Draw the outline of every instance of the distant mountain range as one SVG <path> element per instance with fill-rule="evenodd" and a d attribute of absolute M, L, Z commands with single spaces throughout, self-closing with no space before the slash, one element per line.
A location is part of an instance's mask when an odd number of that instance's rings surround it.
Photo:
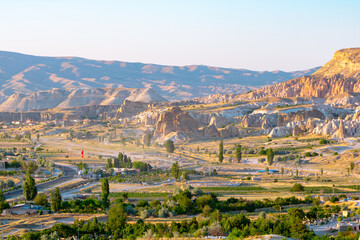
<path fill-rule="evenodd" d="M 97 105 L 118 105 L 123 104 L 124 100 L 145 102 L 166 102 L 167 100 L 162 97 L 151 88 L 134 89 L 120 88 L 92 88 L 90 89 L 60 89 L 36 92 L 29 94 L 14 94 L 7 98 L 7 100 L 0 105 L 0 112 L 24 111 L 39 110 L 57 108 L 70 108 L 82 106 Z"/>
<path fill-rule="evenodd" d="M 213 67 L 200 65 L 182 66 L 172 66 L 114 61 L 91 60 L 77 57 L 44 57 L 21 54 L 12 52 L 0 51 L 0 103 L 5 102 L 12 94 L 21 94 L 16 96 L 28 97 L 31 93 L 42 91 L 53 91 L 57 89 L 65 89 L 69 92 L 76 90 L 108 88 L 151 88 L 162 96 L 169 100 L 183 100 L 216 94 L 242 93 L 268 85 L 274 84 L 305 75 L 310 75 L 320 68 L 316 68 L 302 71 L 287 72 L 281 71 L 253 71 L 242 69 L 236 69 Z"/>

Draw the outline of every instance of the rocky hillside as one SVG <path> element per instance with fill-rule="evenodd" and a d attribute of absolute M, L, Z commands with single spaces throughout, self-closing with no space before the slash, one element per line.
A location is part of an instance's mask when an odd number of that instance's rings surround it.
<path fill-rule="evenodd" d="M 102 61 L 73 57 L 40 57 L 10 52 L 0 51 L 0 103 L 5 101 L 8 97 L 15 93 L 24 94 L 30 94 L 34 92 L 58 89 L 70 89 L 79 88 L 83 89 L 96 88 L 144 88 L 151 87 L 162 96 L 170 100 L 184 100 L 219 93 L 223 94 L 234 93 L 240 93 L 267 85 L 282 82 L 297 77 L 314 73 L 318 68 L 302 71 L 289 72 L 277 71 L 270 72 L 266 71 L 262 72 L 239 69 L 218 68 L 200 65 L 184 66 L 180 67 L 116 61 Z"/>
<path fill-rule="evenodd" d="M 11 95 L 7 100 L 0 105 L 0 112 L 25 111 L 56 108 L 69 108 L 81 106 L 98 105 L 121 105 L 125 100 L 145 102 L 145 103 L 152 102 L 163 102 L 168 101 L 151 89 L 152 88 L 141 89 L 111 88 L 94 88 L 90 89 L 68 89 L 54 90 L 35 92 L 28 95 L 19 93 Z"/>
<path fill-rule="evenodd" d="M 332 59 L 316 72 L 310 76 L 304 76 L 284 82 L 269 86 L 263 88 L 238 97 L 241 99 L 257 99 L 267 97 L 282 97 L 286 98 L 291 97 L 314 97 L 327 98 L 346 93 L 356 93 L 360 92 L 360 48 L 352 48 L 348 49 L 344 49 L 337 51 Z"/>

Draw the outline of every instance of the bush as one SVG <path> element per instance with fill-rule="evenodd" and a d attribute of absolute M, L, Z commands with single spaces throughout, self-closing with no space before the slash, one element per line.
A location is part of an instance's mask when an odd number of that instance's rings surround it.
<path fill-rule="evenodd" d="M 293 192 L 300 192 L 304 191 L 304 186 L 300 185 L 302 184 L 297 183 L 295 184 L 294 184 L 290 191 Z"/>
<path fill-rule="evenodd" d="M 150 216 L 149 211 L 145 209 L 146 210 L 144 210 L 140 212 L 140 216 L 143 220 L 144 219 Z"/>
<path fill-rule="evenodd" d="M 45 194 L 41 193 L 37 195 L 34 200 L 34 204 L 37 205 L 44 206 L 45 208 L 48 204 L 47 196 Z"/>
<path fill-rule="evenodd" d="M 169 139 L 169 140 L 166 141 L 164 145 L 165 147 L 167 152 L 172 153 L 174 152 L 175 148 L 174 143 L 173 141 Z"/>
<path fill-rule="evenodd" d="M 321 139 L 319 142 L 319 144 L 324 145 L 325 144 L 329 144 L 330 142 L 330 141 L 325 139 Z"/>
<path fill-rule="evenodd" d="M 163 207 L 160 209 L 159 208 L 158 215 L 160 218 L 165 218 L 169 216 L 169 210 L 167 208 Z"/>
<path fill-rule="evenodd" d="M 332 203 L 335 203 L 339 201 L 339 198 L 335 196 L 332 196 L 330 199 L 331 204 Z"/>

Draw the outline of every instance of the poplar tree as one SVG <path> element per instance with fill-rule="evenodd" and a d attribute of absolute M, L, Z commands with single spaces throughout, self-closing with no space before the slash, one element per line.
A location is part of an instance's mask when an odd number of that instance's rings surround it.
<path fill-rule="evenodd" d="M 32 178 L 30 172 L 27 172 L 26 174 L 26 178 L 24 179 L 23 190 L 23 194 L 26 200 L 29 201 L 33 201 L 37 194 L 37 189 L 34 178 Z"/>
<path fill-rule="evenodd" d="M 109 183 L 108 178 L 104 178 L 102 182 L 102 187 L 101 185 L 102 193 L 101 195 L 102 199 L 103 205 L 105 209 L 108 208 L 110 204 L 109 197 L 110 190 L 109 189 Z"/>
<path fill-rule="evenodd" d="M 236 152 L 236 158 L 238 163 L 240 163 L 240 162 L 242 158 L 242 154 L 241 145 L 237 145 Z"/>
<path fill-rule="evenodd" d="M 218 158 L 220 163 L 222 163 L 224 158 L 223 153 L 223 142 L 221 139 L 219 146 L 219 151 Z"/>

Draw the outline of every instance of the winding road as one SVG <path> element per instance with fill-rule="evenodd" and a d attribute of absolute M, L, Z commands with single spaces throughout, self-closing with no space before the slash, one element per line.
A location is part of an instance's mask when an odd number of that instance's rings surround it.
<path fill-rule="evenodd" d="M 69 166 L 65 165 L 55 164 L 55 167 L 60 169 L 62 170 L 64 174 L 60 177 L 48 182 L 42 183 L 36 185 L 37 187 L 38 192 L 40 192 L 56 186 L 72 180 L 76 178 L 77 178 L 77 171 L 73 168 Z M 4 196 L 6 200 L 14 199 L 15 198 L 22 197 L 23 195 L 23 191 L 22 189 L 18 189 L 10 192 L 4 193 Z"/>

